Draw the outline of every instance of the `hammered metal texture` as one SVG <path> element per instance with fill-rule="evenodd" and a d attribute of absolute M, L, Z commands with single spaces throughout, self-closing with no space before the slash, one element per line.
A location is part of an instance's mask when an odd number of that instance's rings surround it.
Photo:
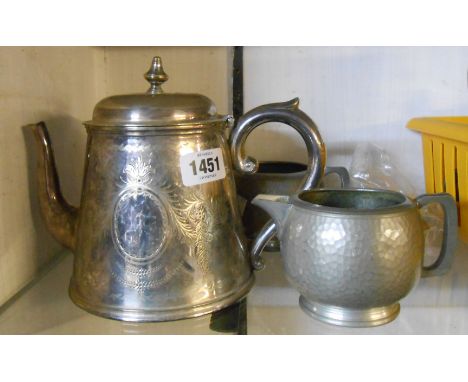
<path fill-rule="evenodd" d="M 396 303 L 408 294 L 420 277 L 424 250 L 423 233 L 419 215 L 416 208 L 408 208 L 392 213 L 369 215 L 344 215 L 319 213 L 293 206 L 281 236 L 282 252 L 288 279 L 307 300 L 323 304 L 355 309 L 365 309 L 390 305 Z"/>

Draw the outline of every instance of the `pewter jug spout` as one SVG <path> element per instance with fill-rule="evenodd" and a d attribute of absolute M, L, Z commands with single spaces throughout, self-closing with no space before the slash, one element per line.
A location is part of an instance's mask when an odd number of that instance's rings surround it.
<path fill-rule="evenodd" d="M 252 204 L 253 204 L 265 210 L 269 214 L 270 214 L 274 221 L 276 226 L 276 230 L 279 236 L 281 233 L 283 224 L 287 216 L 291 206 L 289 203 L 289 197 L 285 196 L 271 195 L 259 194 L 252 200 Z"/>
<path fill-rule="evenodd" d="M 38 166 L 37 175 L 38 189 L 40 209 L 46 224 L 47 228 L 57 241 L 67 248 L 73 250 L 75 247 L 75 234 L 78 209 L 67 202 L 62 195 L 53 152 L 47 128 L 44 122 L 40 122 L 31 126 L 34 132 L 37 145 Z"/>

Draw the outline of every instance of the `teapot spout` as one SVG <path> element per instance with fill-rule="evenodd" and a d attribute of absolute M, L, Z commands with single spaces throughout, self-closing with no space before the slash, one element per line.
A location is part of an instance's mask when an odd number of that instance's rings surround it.
<path fill-rule="evenodd" d="M 38 158 L 37 165 L 37 175 L 39 202 L 42 215 L 45 221 L 47 228 L 56 240 L 68 249 L 74 250 L 75 246 L 75 235 L 78 212 L 77 208 L 69 204 L 64 198 L 61 192 L 59 180 L 57 173 L 54 156 L 47 128 L 43 121 L 31 126 L 33 130 L 38 149 L 37 154 Z"/>

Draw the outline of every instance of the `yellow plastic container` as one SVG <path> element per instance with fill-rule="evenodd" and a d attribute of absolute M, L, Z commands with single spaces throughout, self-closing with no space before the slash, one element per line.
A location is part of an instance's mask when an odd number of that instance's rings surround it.
<path fill-rule="evenodd" d="M 408 128 L 422 133 L 426 192 L 430 193 L 445 192 L 450 193 L 457 202 L 460 231 L 459 236 L 463 241 L 468 242 L 468 117 L 429 117 L 425 118 L 416 118 L 409 121 L 407 125 Z"/>

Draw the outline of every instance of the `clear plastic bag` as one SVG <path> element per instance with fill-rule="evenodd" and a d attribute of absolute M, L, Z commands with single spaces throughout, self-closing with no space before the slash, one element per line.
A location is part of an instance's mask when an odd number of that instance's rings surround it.
<path fill-rule="evenodd" d="M 374 144 L 368 143 L 358 144 L 354 152 L 350 169 L 351 183 L 352 187 L 359 188 L 387 189 L 401 192 L 414 200 L 417 195 L 414 187 L 411 183 L 399 170 L 391 156 L 385 150 Z M 439 255 L 443 236 L 444 213 L 441 207 L 437 204 L 432 204 L 422 208 L 420 212 L 425 224 L 425 251 L 426 251 L 424 264 L 429 265 L 433 263 Z"/>
<path fill-rule="evenodd" d="M 353 185 L 359 188 L 371 188 L 392 190 L 401 192 L 411 198 L 415 198 L 417 196 L 414 188 L 405 176 L 399 172 L 394 162 L 390 156 L 385 150 L 374 144 L 368 143 L 364 143 L 357 146 L 353 154 L 350 171 L 350 175 L 353 181 Z"/>

